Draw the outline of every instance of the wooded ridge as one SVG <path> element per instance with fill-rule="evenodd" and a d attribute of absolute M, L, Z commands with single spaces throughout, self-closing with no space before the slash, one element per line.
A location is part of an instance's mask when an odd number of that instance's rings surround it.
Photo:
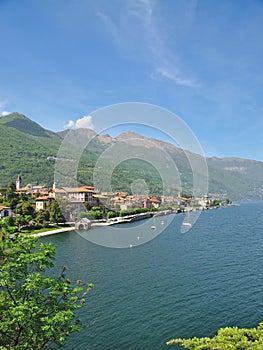
<path fill-rule="evenodd" d="M 45 184 L 51 187 L 54 180 L 54 167 L 63 138 L 67 135 L 67 130 L 57 133 L 47 130 L 20 113 L 14 113 L 0 118 L 0 138 L 1 142 L 0 153 L 0 187 L 6 187 L 10 181 L 14 181 L 20 174 L 23 178 L 24 184 L 30 183 L 35 184 Z M 96 135 L 94 131 L 89 129 L 78 129 L 70 131 L 81 138 L 88 136 L 91 140 L 82 154 L 78 165 L 77 178 L 80 185 L 93 185 L 93 171 L 97 161 L 103 152 L 111 146 L 120 142 L 140 153 L 142 149 L 146 152 L 154 152 L 158 148 L 167 153 L 178 169 L 183 192 L 191 192 L 192 186 L 192 172 L 187 155 L 188 151 L 183 150 L 169 143 L 154 139 L 150 139 L 130 131 L 122 134 L 115 138 L 108 135 Z M 253 160 L 237 158 L 213 158 L 206 158 L 209 174 L 209 193 L 229 196 L 235 200 L 258 200 L 263 199 L 263 162 Z M 124 161 L 119 164 L 113 154 L 112 160 L 116 165 L 111 178 L 113 191 L 131 191 L 131 184 L 138 179 L 144 179 L 151 195 L 162 193 L 162 181 L 159 171 L 149 162 L 134 157 Z M 170 187 L 169 192 L 176 192 L 176 185 Z"/>

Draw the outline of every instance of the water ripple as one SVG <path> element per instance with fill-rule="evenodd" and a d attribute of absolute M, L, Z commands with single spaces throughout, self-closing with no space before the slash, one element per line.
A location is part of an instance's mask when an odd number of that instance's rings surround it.
<path fill-rule="evenodd" d="M 80 314 L 84 324 L 84 331 L 71 337 L 65 346 L 67 350 L 82 349 L 110 350 L 167 349 L 165 341 L 174 337 L 211 336 L 220 327 L 229 325 L 248 326 L 256 326 L 262 319 L 261 311 L 263 306 L 263 253 L 263 222 L 262 215 L 263 203 L 250 203 L 235 207 L 204 212 L 194 227 L 186 234 L 180 234 L 180 226 L 183 219 L 183 215 L 177 215 L 171 225 L 159 236 L 147 244 L 129 249 L 110 249 L 92 244 L 73 233 L 45 238 L 57 245 L 57 266 L 68 265 L 71 277 L 94 282 L 95 286 Z"/>

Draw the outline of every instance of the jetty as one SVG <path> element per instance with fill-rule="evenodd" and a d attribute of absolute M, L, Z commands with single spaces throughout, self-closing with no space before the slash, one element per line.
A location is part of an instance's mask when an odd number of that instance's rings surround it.
<path fill-rule="evenodd" d="M 34 234 L 32 235 L 35 237 L 42 237 L 56 234 L 72 231 L 74 231 L 74 227 L 66 227 L 64 228 L 58 229 L 46 231 Z"/>

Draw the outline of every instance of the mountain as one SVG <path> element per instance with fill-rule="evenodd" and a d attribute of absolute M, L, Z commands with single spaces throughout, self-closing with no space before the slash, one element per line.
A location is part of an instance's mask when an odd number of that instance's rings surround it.
<path fill-rule="evenodd" d="M 105 179 L 108 175 L 113 191 L 130 191 L 135 185 L 148 190 L 149 194 L 160 194 L 163 190 L 163 177 L 167 178 L 168 184 L 165 189 L 166 193 L 175 194 L 178 186 L 174 180 L 176 171 L 181 182 L 184 192 L 191 193 L 193 177 L 189 160 L 189 156 L 197 162 L 199 156 L 176 147 L 172 144 L 137 134 L 132 131 L 125 132 L 114 138 L 109 135 L 96 135 L 93 130 L 87 129 L 68 130 L 56 133 L 45 129 L 22 114 L 14 113 L 0 118 L 0 187 L 6 187 L 10 181 L 15 181 L 18 175 L 22 176 L 23 184 L 31 183 L 46 184 L 51 186 L 54 180 L 54 166 L 60 164 L 61 168 L 67 171 L 68 181 L 72 181 L 76 177 L 79 184 L 91 184 L 96 180 L 99 188 L 104 191 Z M 209 172 L 209 193 L 221 195 L 225 194 L 233 199 L 263 199 L 263 163 L 254 160 L 235 158 L 219 158 L 214 157 L 206 159 Z M 74 174 L 73 160 L 80 157 L 77 168 L 77 174 Z M 176 169 L 172 168 L 175 163 Z M 64 138 L 65 141 L 61 147 Z"/>
<path fill-rule="evenodd" d="M 248 159 L 236 158 L 220 158 L 212 157 L 210 158 L 206 158 L 208 168 L 209 184 L 209 193 L 219 196 L 223 194 L 227 195 L 236 200 L 259 200 L 263 199 L 263 162 Z M 192 185 L 192 173 L 187 155 L 191 154 L 192 158 L 198 159 L 198 155 L 194 155 L 189 152 L 176 147 L 169 143 L 154 139 L 148 139 L 132 132 L 126 132 L 115 139 L 130 142 L 133 146 L 145 143 L 145 148 L 152 144 L 162 149 L 170 155 L 179 170 L 182 184 L 184 191 L 188 192 L 191 191 Z"/>
<path fill-rule="evenodd" d="M 263 162 L 248 159 L 236 158 L 219 158 L 213 157 L 211 158 L 207 158 L 207 163 L 209 168 L 210 186 L 210 190 L 219 192 L 228 191 L 233 198 L 255 200 L 263 199 L 263 181 L 262 177 L 263 173 Z"/>
<path fill-rule="evenodd" d="M 47 157 L 56 155 L 62 140 L 60 136 L 50 131 L 46 130 L 28 118 L 18 113 L 13 113 L 0 119 L 0 140 L 1 144 L 0 151 L 0 157 L 1 161 L 0 166 L 0 186 L 6 186 L 10 181 L 14 181 L 20 173 L 27 183 L 34 183 L 38 182 L 42 184 L 51 184 L 51 179 L 53 175 L 53 170 Z"/>

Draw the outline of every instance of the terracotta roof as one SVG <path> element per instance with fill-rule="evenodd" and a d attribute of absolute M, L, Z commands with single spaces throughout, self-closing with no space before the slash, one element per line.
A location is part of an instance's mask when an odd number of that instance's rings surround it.
<path fill-rule="evenodd" d="M 39 201 L 43 201 L 51 199 L 55 199 L 53 197 L 49 196 L 41 196 L 43 197 L 39 197 L 34 200 Z"/>
<path fill-rule="evenodd" d="M 129 194 L 126 192 L 119 192 L 118 191 L 117 196 L 124 197 L 125 197 Z"/>
<path fill-rule="evenodd" d="M 91 193 L 95 192 L 95 188 L 92 186 L 84 186 L 75 188 L 70 188 L 60 189 L 62 190 L 69 193 Z M 56 191 L 57 193 L 57 190 Z"/>
<path fill-rule="evenodd" d="M 16 192 L 28 192 L 29 188 L 27 187 L 22 187 L 24 188 L 16 189 Z"/>
<path fill-rule="evenodd" d="M 152 197 L 151 196 L 150 201 L 155 202 L 161 203 L 161 202 L 158 198 L 154 197 Z"/>
<path fill-rule="evenodd" d="M 2 211 L 4 209 L 10 209 L 10 207 L 4 206 L 0 206 L 0 211 Z"/>
<path fill-rule="evenodd" d="M 92 186 L 81 186 L 83 187 L 78 187 L 76 190 L 79 192 L 95 192 L 95 188 Z"/>
<path fill-rule="evenodd" d="M 40 189 L 38 190 L 34 189 L 34 193 L 47 194 L 50 192 L 46 189 Z"/>

